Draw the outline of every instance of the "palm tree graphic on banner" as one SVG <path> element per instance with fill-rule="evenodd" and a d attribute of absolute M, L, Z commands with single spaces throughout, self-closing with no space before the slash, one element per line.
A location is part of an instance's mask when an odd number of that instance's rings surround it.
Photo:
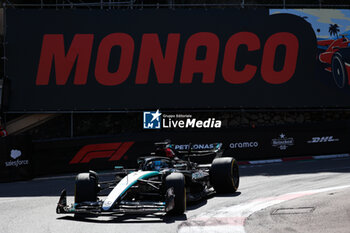
<path fill-rule="evenodd" d="M 332 35 L 337 36 L 338 39 L 338 32 L 340 31 L 339 29 L 339 25 L 337 24 L 330 24 L 329 29 L 329 33 L 332 38 Z"/>

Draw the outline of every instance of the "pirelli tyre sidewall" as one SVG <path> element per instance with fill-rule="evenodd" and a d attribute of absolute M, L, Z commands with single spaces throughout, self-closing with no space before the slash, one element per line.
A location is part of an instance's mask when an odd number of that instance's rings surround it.
<path fill-rule="evenodd" d="M 88 202 L 96 202 L 97 200 L 98 186 L 98 179 L 96 175 L 97 174 L 87 173 L 81 173 L 77 175 L 75 182 L 75 203 Z"/>
<path fill-rule="evenodd" d="M 342 54 L 337 52 L 337 53 L 334 54 L 332 58 L 332 65 L 331 63 L 332 69 L 332 75 L 334 79 L 335 83 L 338 88 L 344 88 L 346 84 L 348 77 L 347 78 L 347 73 L 345 65 Z"/>
<path fill-rule="evenodd" d="M 175 196 L 174 201 L 174 207 L 170 212 L 169 210 L 168 214 L 173 215 L 179 215 L 183 214 L 186 210 L 186 193 L 185 178 L 183 174 L 181 173 L 171 173 L 171 174 L 167 176 L 165 181 L 166 187 L 166 189 L 173 188 Z"/>
<path fill-rule="evenodd" d="M 234 158 L 230 157 L 225 157 L 223 158 L 217 158 L 213 160 L 210 171 L 210 180 L 211 184 L 214 188 L 217 193 L 232 193 L 236 192 L 239 186 L 239 170 L 237 162 Z"/>

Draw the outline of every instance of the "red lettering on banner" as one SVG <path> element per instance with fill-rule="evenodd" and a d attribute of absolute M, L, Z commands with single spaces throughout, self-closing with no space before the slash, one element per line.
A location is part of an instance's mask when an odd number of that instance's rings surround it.
<path fill-rule="evenodd" d="M 217 65 L 219 49 L 220 42 L 218 37 L 213 33 L 205 32 L 201 32 L 193 35 L 189 38 L 186 44 L 184 54 L 180 83 L 192 83 L 193 75 L 195 73 L 202 73 L 202 83 L 214 83 Z M 196 60 L 197 51 L 200 46 L 205 46 L 207 50 L 206 53 L 206 58 L 202 60 Z"/>
<path fill-rule="evenodd" d="M 165 54 L 163 55 L 159 40 L 158 34 L 153 33 L 151 34 L 143 34 L 138 65 L 135 83 L 138 84 L 146 84 L 148 83 L 150 67 L 151 67 L 151 62 L 153 62 L 154 67 L 157 77 L 158 83 L 165 84 L 169 84 L 173 83 L 176 64 L 180 39 L 180 34 L 169 34 L 166 47 Z"/>
<path fill-rule="evenodd" d="M 95 70 L 95 75 L 96 79 L 101 85 L 110 86 L 118 85 L 124 82 L 129 76 L 131 70 L 134 50 L 134 42 L 133 38 L 129 35 L 124 33 L 112 33 L 103 38 L 99 46 L 97 56 Z M 117 71 L 112 73 L 108 72 L 108 68 L 111 49 L 115 46 L 121 46 L 121 52 L 119 66 Z"/>
<path fill-rule="evenodd" d="M 232 35 L 226 44 L 224 58 L 223 57 L 222 74 L 226 81 L 233 84 L 240 84 L 245 83 L 251 80 L 254 76 L 257 70 L 257 67 L 249 64 L 245 65 L 244 69 L 241 71 L 237 71 L 235 68 L 236 58 L 238 47 L 242 45 L 246 45 L 249 51 L 254 51 L 260 49 L 260 41 L 258 37 L 254 33 L 248 32 L 242 32 Z"/>
<path fill-rule="evenodd" d="M 65 85 L 75 63 L 76 65 L 74 80 L 74 85 L 85 85 L 87 81 L 93 41 L 94 35 L 92 34 L 76 34 L 73 39 L 67 54 L 65 54 L 64 39 L 62 34 L 49 34 L 44 35 L 43 40 L 40 58 L 36 80 L 36 85 L 48 85 L 53 61 L 55 65 L 56 85 Z"/>
<path fill-rule="evenodd" d="M 281 84 L 286 82 L 293 76 L 295 71 L 298 58 L 299 43 L 297 37 L 291 33 L 285 32 L 282 32 L 271 35 L 268 39 L 265 44 L 264 49 L 262 60 L 261 71 L 262 78 L 267 82 L 271 84 Z M 280 71 L 275 71 L 274 68 L 275 56 L 277 47 L 281 45 L 285 45 L 286 51 L 283 69 Z"/>
<path fill-rule="evenodd" d="M 257 35 L 251 32 L 239 32 L 231 36 L 227 41 L 223 55 L 222 61 L 218 61 L 219 55 L 220 40 L 216 34 L 209 32 L 198 32 L 189 37 L 184 46 L 184 52 L 179 83 L 184 84 L 192 83 L 194 74 L 202 73 L 202 83 L 215 83 L 217 64 L 221 64 L 222 77 L 225 81 L 232 84 L 243 84 L 253 79 L 259 69 L 263 80 L 270 84 L 283 84 L 292 78 L 295 72 L 298 59 L 299 42 L 296 36 L 288 32 L 275 33 L 268 38 L 264 46 L 260 67 L 256 64 L 245 64 L 242 70 L 236 70 L 235 64 L 238 59 L 237 54 L 238 48 L 243 45 L 247 47 L 247 52 L 257 51 L 261 49 L 261 43 Z M 97 82 L 104 86 L 114 86 L 122 84 L 129 78 L 132 67 L 136 68 L 135 84 L 147 84 L 149 80 L 150 69 L 153 64 L 158 84 L 170 84 L 174 83 L 175 70 L 177 65 L 180 43 L 180 33 L 170 33 L 163 49 L 159 40 L 159 35 L 155 33 L 149 33 L 143 34 L 138 58 L 138 64 L 133 66 L 135 44 L 133 38 L 127 33 L 112 33 L 103 38 L 98 46 L 94 73 Z M 87 81 L 94 37 L 94 34 L 75 34 L 67 53 L 65 51 L 63 34 L 49 34 L 44 36 L 36 80 L 36 85 L 48 85 L 52 68 L 54 63 L 56 85 L 66 85 L 74 66 L 75 70 L 73 85 L 85 85 Z M 113 72 L 108 71 L 111 51 L 116 45 L 121 48 L 119 63 L 117 70 Z M 276 56 L 276 51 L 279 46 L 284 46 L 286 51 L 282 70 L 276 71 L 274 67 Z M 205 57 L 201 59 L 196 58 L 200 47 L 206 47 Z"/>

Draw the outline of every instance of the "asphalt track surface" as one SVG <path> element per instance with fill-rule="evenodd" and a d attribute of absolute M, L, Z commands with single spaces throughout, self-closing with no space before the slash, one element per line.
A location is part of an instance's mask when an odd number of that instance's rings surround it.
<path fill-rule="evenodd" d="M 167 232 L 191 233 L 200 232 L 244 232 L 248 233 L 275 232 L 350 232 L 350 201 L 348 197 L 350 192 L 350 158 L 340 158 L 323 160 L 297 161 L 274 164 L 240 166 L 241 177 L 239 190 L 235 194 L 214 196 L 190 206 L 184 215 L 176 217 L 160 216 L 125 216 L 92 218 L 77 221 L 70 215 L 56 215 L 55 210 L 60 191 L 65 187 L 68 192 L 68 203 L 73 202 L 74 177 L 43 178 L 20 182 L 0 184 L 0 233 L 46 233 L 79 232 L 83 233 L 136 232 L 148 233 Z M 109 179 L 108 175 L 103 175 L 101 179 Z"/>

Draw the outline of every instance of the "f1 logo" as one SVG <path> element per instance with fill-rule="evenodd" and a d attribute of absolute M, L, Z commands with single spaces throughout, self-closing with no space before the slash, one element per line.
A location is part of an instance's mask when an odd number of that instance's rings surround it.
<path fill-rule="evenodd" d="M 158 109 L 156 112 L 143 112 L 143 128 L 146 129 L 160 129 L 161 127 L 161 114 Z"/>
<path fill-rule="evenodd" d="M 92 159 L 101 158 L 109 158 L 109 161 L 116 161 L 121 159 L 122 157 L 129 149 L 134 143 L 135 142 L 124 142 L 122 143 L 119 142 L 115 143 L 111 143 L 95 144 L 87 145 L 80 149 L 78 152 L 70 162 L 70 164 L 85 163 L 89 163 Z"/>

